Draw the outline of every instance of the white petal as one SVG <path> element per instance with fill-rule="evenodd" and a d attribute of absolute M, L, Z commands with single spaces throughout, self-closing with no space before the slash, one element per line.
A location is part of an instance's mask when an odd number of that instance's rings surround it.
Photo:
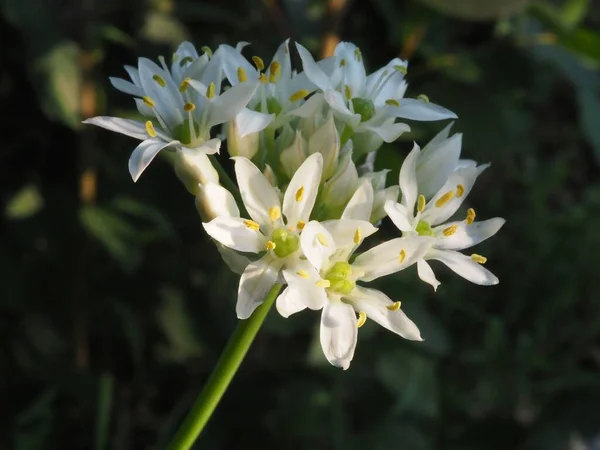
<path fill-rule="evenodd" d="M 304 118 L 309 118 L 314 116 L 322 107 L 325 102 L 324 97 L 322 93 L 316 93 L 313 95 L 300 106 L 288 112 L 289 115 Z"/>
<path fill-rule="evenodd" d="M 343 219 L 351 219 L 369 221 L 373 207 L 374 192 L 370 180 L 366 179 L 361 181 L 361 183 L 348 203 L 341 217 Z"/>
<path fill-rule="evenodd" d="M 398 198 L 400 191 L 399 186 L 391 186 L 382 190 L 376 191 L 374 196 L 373 209 L 371 215 L 370 221 L 375 224 L 376 224 L 385 217 L 387 213 L 384 208 L 384 205 L 389 201 L 395 202 Z"/>
<path fill-rule="evenodd" d="M 232 119 L 244 109 L 254 94 L 259 85 L 258 81 L 252 82 L 248 81 L 232 87 L 216 98 L 210 105 L 210 111 L 208 121 L 208 126 L 211 127 L 228 121 Z"/>
<path fill-rule="evenodd" d="M 146 58 L 139 58 L 139 73 L 141 85 L 146 95 L 150 97 L 153 101 L 156 109 L 162 118 L 169 126 L 173 128 L 183 121 L 183 117 L 182 110 L 184 103 L 183 99 L 179 90 L 179 86 L 176 86 L 170 74 L 166 72 L 154 62 Z M 158 84 L 153 77 L 157 75 L 164 81 L 164 87 Z"/>
<path fill-rule="evenodd" d="M 485 221 L 477 222 L 467 225 L 464 221 L 447 223 L 432 230 L 438 234 L 439 238 L 435 244 L 435 248 L 439 249 L 454 250 L 460 250 L 468 248 L 481 242 L 496 234 L 505 223 L 505 219 L 501 218 L 494 218 Z M 440 233 L 445 229 L 454 225 L 457 227 L 455 233 L 447 237 Z"/>
<path fill-rule="evenodd" d="M 209 215 L 211 220 L 219 216 L 224 216 L 239 217 L 240 215 L 239 209 L 233 196 L 229 191 L 215 182 L 210 181 L 205 184 L 200 184 L 198 194 L 196 197 L 196 206 L 202 213 Z"/>
<path fill-rule="evenodd" d="M 88 124 L 92 124 L 108 130 L 123 134 L 141 140 L 147 140 L 149 137 L 144 124 L 133 120 L 119 118 L 107 116 L 98 116 L 84 120 L 83 123 Z"/>
<path fill-rule="evenodd" d="M 335 259 L 345 260 L 349 258 L 360 244 L 368 237 L 375 233 L 378 230 L 368 221 L 348 219 L 337 219 L 322 222 L 322 224 L 328 231 L 333 238 L 336 250 L 335 255 Z"/>
<path fill-rule="evenodd" d="M 433 238 L 417 236 L 413 237 L 396 238 L 383 243 L 367 251 L 356 258 L 352 265 L 353 269 L 363 273 L 360 279 L 367 282 L 386 275 L 400 271 L 415 263 L 425 255 L 435 240 Z"/>
<path fill-rule="evenodd" d="M 481 265 L 473 261 L 470 257 L 454 251 L 446 250 L 432 250 L 426 255 L 426 259 L 434 259 L 442 262 L 453 271 L 462 277 L 476 284 L 483 285 L 494 285 L 499 283 L 498 278 Z"/>
<path fill-rule="evenodd" d="M 361 120 L 360 114 L 355 114 L 347 107 L 346 102 L 343 95 L 339 92 L 334 90 L 327 90 L 323 92 L 324 98 L 327 103 L 333 109 L 336 114 L 336 116 L 348 123 L 352 126 L 359 124 Z"/>
<path fill-rule="evenodd" d="M 374 133 L 378 136 L 385 142 L 390 143 L 395 141 L 404 133 L 410 131 L 410 126 L 404 123 L 395 123 L 395 119 L 393 117 L 378 125 L 372 125 L 366 122 L 357 128 L 361 130 L 366 130 Z"/>
<path fill-rule="evenodd" d="M 301 133 L 298 129 L 296 132 L 295 138 L 290 146 L 281 151 L 280 156 L 280 160 L 284 171 L 289 178 L 292 178 L 302 163 L 306 159 L 307 153 L 307 145 Z"/>
<path fill-rule="evenodd" d="M 286 217 L 288 225 L 295 226 L 299 221 L 308 222 L 310 219 L 310 215 L 316 199 L 323 169 L 323 156 L 319 153 L 315 153 L 307 158 L 295 173 L 286 190 L 283 201 L 283 213 Z"/>
<path fill-rule="evenodd" d="M 253 80 L 258 78 L 259 74 L 255 67 L 238 51 L 229 45 L 223 44 L 219 47 L 219 51 L 223 51 L 225 54 L 223 65 L 223 70 L 226 77 L 232 86 L 239 83 L 238 74 L 238 68 L 242 68 L 245 72 L 249 80 Z"/>
<path fill-rule="evenodd" d="M 404 98 L 400 100 L 400 106 L 397 107 L 391 106 L 391 112 L 395 117 L 421 121 L 434 121 L 448 119 L 456 119 L 457 115 L 451 111 L 441 106 L 418 99 Z"/>
<path fill-rule="evenodd" d="M 355 310 L 364 312 L 368 318 L 373 320 L 383 327 L 397 334 L 406 339 L 417 341 L 422 341 L 418 327 L 411 321 L 401 309 L 393 310 L 387 309 L 395 303 L 382 292 L 374 289 L 365 288 L 357 286 L 348 297 L 354 306 Z"/>
<path fill-rule="evenodd" d="M 255 165 L 249 159 L 242 157 L 235 157 L 235 170 L 239 188 L 245 206 L 252 219 L 261 225 L 270 226 L 272 223 L 269 216 L 269 209 L 275 207 L 281 207 L 280 199 L 276 191 L 265 177 Z"/>
<path fill-rule="evenodd" d="M 246 267 L 250 264 L 251 260 L 246 256 L 236 251 L 217 242 L 216 241 L 216 246 L 223 260 L 230 270 L 236 274 L 241 275 L 244 271 Z"/>
<path fill-rule="evenodd" d="M 259 260 L 250 263 L 246 268 L 240 279 L 238 291 L 238 298 L 236 306 L 236 311 L 238 319 L 245 319 L 249 318 L 256 308 L 263 303 L 266 295 L 276 282 L 281 264 L 267 255 Z"/>
<path fill-rule="evenodd" d="M 435 292 L 440 283 L 436 278 L 434 273 L 429 264 L 423 259 L 419 259 L 417 262 L 417 270 L 419 278 L 423 281 L 431 285 L 434 289 Z"/>
<path fill-rule="evenodd" d="M 132 66 L 126 65 L 125 64 L 124 68 L 130 77 L 133 83 L 137 86 L 141 86 L 141 80 L 140 82 L 139 72 L 137 68 Z"/>
<path fill-rule="evenodd" d="M 283 276 L 291 289 L 292 287 L 299 302 L 313 310 L 318 310 L 322 308 L 327 301 L 327 295 L 324 288 L 317 285 L 318 282 L 321 281 L 321 276 L 309 261 L 298 260 L 298 262 L 292 266 L 288 265 L 283 272 Z"/>
<path fill-rule="evenodd" d="M 218 138 L 214 138 L 204 142 L 199 146 L 194 148 L 190 148 L 189 150 L 195 152 L 203 153 L 209 155 L 216 154 L 214 153 L 219 153 L 222 141 Z M 185 147 L 184 151 L 188 149 Z"/>
<path fill-rule="evenodd" d="M 139 98 L 135 98 L 134 100 L 139 113 L 144 116 L 146 117 L 153 118 L 155 117 L 154 111 L 150 107 L 145 104 L 143 100 Z"/>
<path fill-rule="evenodd" d="M 344 74 L 343 77 L 344 83 L 350 87 L 354 97 L 363 97 L 366 93 L 364 92 L 366 85 L 366 74 L 364 64 L 359 49 L 353 44 L 349 42 L 340 42 L 335 49 L 334 55 L 338 57 L 338 61 L 344 58 L 345 63 L 341 70 Z"/>
<path fill-rule="evenodd" d="M 436 145 L 432 146 L 429 143 L 422 151 L 418 161 L 416 170 L 419 189 L 421 194 L 430 199 L 444 184 L 457 167 L 461 152 L 462 138 L 462 134 L 456 134 Z"/>
<path fill-rule="evenodd" d="M 300 236 L 300 242 L 303 253 L 311 264 L 319 271 L 327 263 L 328 259 L 336 249 L 334 239 L 329 232 L 323 225 L 316 221 L 311 221 L 306 224 Z"/>
<path fill-rule="evenodd" d="M 118 90 L 125 93 L 138 97 L 144 96 L 144 92 L 141 88 L 130 82 L 120 78 L 113 77 L 109 77 L 111 84 Z"/>
<path fill-rule="evenodd" d="M 245 108 L 234 118 L 240 138 L 242 138 L 248 134 L 261 131 L 267 127 L 274 119 L 274 115 L 266 114 L 248 109 L 249 108 Z"/>
<path fill-rule="evenodd" d="M 334 89 L 331 85 L 330 79 L 327 75 L 316 62 L 308 50 L 300 44 L 296 43 L 296 46 L 301 59 L 304 72 L 311 81 L 319 88 L 323 90 Z"/>
<path fill-rule="evenodd" d="M 402 194 L 402 199 L 401 201 L 409 213 L 413 213 L 418 194 L 418 189 L 416 173 L 416 166 L 420 153 L 420 147 L 415 143 L 410 153 L 408 154 L 403 163 L 400 170 L 399 180 L 399 184 Z"/>
<path fill-rule="evenodd" d="M 208 151 L 212 151 L 212 146 L 207 146 L 196 149 L 191 149 L 184 147 L 179 148 L 175 159 L 174 166 L 175 172 L 178 177 L 184 184 L 190 193 L 194 195 L 198 193 L 198 185 L 210 182 L 219 183 L 219 177 L 218 173 L 207 155 Z M 221 141 L 214 139 L 219 142 L 219 146 Z"/>
<path fill-rule="evenodd" d="M 129 171 L 134 182 L 136 182 L 141 174 L 148 166 L 159 152 L 166 147 L 179 144 L 179 141 L 166 142 L 155 139 L 149 139 L 140 143 L 133 151 L 129 160 Z"/>
<path fill-rule="evenodd" d="M 323 179 L 327 179 L 333 174 L 338 158 L 340 150 L 340 138 L 336 128 L 334 119 L 332 114 L 330 114 L 323 124 L 313 132 L 308 141 L 308 149 L 310 154 L 317 153 L 321 153 L 323 157 L 323 163 L 324 169 Z"/>
<path fill-rule="evenodd" d="M 257 230 L 253 230 L 246 225 L 245 220 L 239 217 L 234 217 L 226 215 L 222 215 L 215 218 L 207 223 L 203 223 L 203 227 L 211 237 L 224 245 L 235 250 L 242 252 L 258 253 L 265 250 L 266 238 Z"/>
<path fill-rule="evenodd" d="M 289 39 L 286 39 L 278 48 L 269 66 L 270 68 L 274 61 L 280 64 L 280 75 L 281 79 L 286 80 L 291 77 L 291 63 L 289 49 Z"/>
<path fill-rule="evenodd" d="M 454 122 L 451 122 L 445 127 L 435 136 L 429 142 L 423 149 L 423 153 L 427 152 L 428 148 L 436 146 L 442 143 L 449 138 L 449 134 Z"/>
<path fill-rule="evenodd" d="M 323 351 L 327 359 L 332 365 L 343 368 L 344 370 L 348 368 L 353 357 L 357 341 L 358 330 L 356 317 L 353 307 L 338 300 L 336 301 L 329 301 L 325 304 L 321 318 L 320 336 L 320 340 Z"/>
<path fill-rule="evenodd" d="M 407 208 L 393 200 L 388 200 L 384 206 L 385 211 L 388 215 L 394 224 L 399 230 L 404 232 L 408 232 L 413 230 L 412 222 L 413 218 L 414 218 L 412 214 L 408 212 Z"/>
<path fill-rule="evenodd" d="M 306 309 L 306 305 L 301 301 L 301 297 L 299 292 L 290 286 L 288 286 L 278 297 L 276 301 L 276 308 L 280 315 L 287 318 L 293 314 Z"/>

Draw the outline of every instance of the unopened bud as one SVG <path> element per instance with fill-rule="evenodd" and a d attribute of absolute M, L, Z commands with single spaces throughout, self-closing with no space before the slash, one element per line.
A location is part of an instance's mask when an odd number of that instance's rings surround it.
<path fill-rule="evenodd" d="M 174 166 L 176 175 L 182 181 L 186 188 L 191 194 L 196 195 L 199 191 L 198 185 L 210 182 L 219 183 L 219 177 L 217 172 L 210 161 L 206 152 L 202 150 L 197 150 L 181 149 L 177 154 Z M 212 139 L 205 144 L 220 146 L 220 140 L 216 139 Z M 218 143 L 210 141 L 218 141 Z"/>
<path fill-rule="evenodd" d="M 260 133 L 258 132 L 250 133 L 242 137 L 239 132 L 239 130 L 235 119 L 231 119 L 225 126 L 227 139 L 227 150 L 230 156 L 242 156 L 250 159 L 258 152 Z"/>

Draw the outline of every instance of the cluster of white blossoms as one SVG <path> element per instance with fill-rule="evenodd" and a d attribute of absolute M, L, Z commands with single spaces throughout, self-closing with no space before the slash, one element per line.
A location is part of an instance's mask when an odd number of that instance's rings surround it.
<path fill-rule="evenodd" d="M 420 331 L 401 309 L 401 304 L 380 291 L 361 285 L 416 264 L 419 278 L 437 289 L 439 283 L 428 261 L 436 259 L 470 282 L 493 286 L 499 280 L 483 266 L 487 258 L 477 254 L 466 255 L 460 252 L 494 235 L 505 222 L 500 217 L 476 223 L 474 210 L 469 208 L 459 220 L 452 220 L 485 167 L 461 158 L 461 134 L 449 136 L 450 124 L 421 150 L 416 143 L 401 167 L 398 184 L 386 186 L 386 170 L 375 172 L 372 166 L 381 143 L 394 141 L 410 127 L 397 119 L 433 121 L 457 118 L 453 112 L 430 102 L 426 96 L 405 99 L 407 62 L 397 59 L 367 76 L 360 50 L 353 43 L 339 43 L 332 57 L 316 62 L 305 48 L 296 43 L 303 71 L 292 70 L 289 41 L 283 42 L 268 65 L 257 55 L 248 60 L 241 53 L 246 44 L 222 45 L 213 53 L 205 47 L 201 56 L 190 42 L 181 43 L 169 66 L 161 56 L 160 65 L 141 57 L 137 68 L 125 66 L 131 81 L 111 77 L 112 86 L 134 97 L 143 122 L 113 117 L 94 117 L 86 122 L 142 140 L 130 156 L 129 169 L 134 182 L 162 149 L 175 152 L 175 172 L 195 198 L 205 231 L 214 239 L 227 265 L 240 275 L 236 313 L 241 320 L 250 317 L 276 283 L 287 285 L 275 302 L 278 312 L 285 318 L 304 309 L 321 310 L 320 340 L 325 357 L 334 365 L 347 369 L 353 357 L 359 329 L 368 318 L 409 340 L 421 340 Z M 218 152 L 224 139 L 234 163 L 237 187 L 220 179 L 213 154 Z M 400 236 L 365 250 L 364 242 L 388 216 L 398 229 Z"/>

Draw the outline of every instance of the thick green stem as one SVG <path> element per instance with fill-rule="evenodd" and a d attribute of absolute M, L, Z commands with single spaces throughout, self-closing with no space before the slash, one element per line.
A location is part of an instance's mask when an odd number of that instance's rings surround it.
<path fill-rule="evenodd" d="M 240 322 L 228 342 L 211 375 L 196 400 L 193 406 L 168 447 L 169 450 L 189 450 L 207 423 L 234 376 L 281 289 L 281 285 L 275 284 L 267 295 L 263 304 L 257 308 L 250 318 Z"/>

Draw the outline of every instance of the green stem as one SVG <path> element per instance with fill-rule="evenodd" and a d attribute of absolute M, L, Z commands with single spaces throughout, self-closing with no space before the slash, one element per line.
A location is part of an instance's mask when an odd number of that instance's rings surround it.
<path fill-rule="evenodd" d="M 189 450 L 207 423 L 234 376 L 282 287 L 280 284 L 275 284 L 267 295 L 263 304 L 257 308 L 250 318 L 240 322 L 228 342 L 211 375 L 196 400 L 193 406 L 168 447 L 168 450 Z"/>

